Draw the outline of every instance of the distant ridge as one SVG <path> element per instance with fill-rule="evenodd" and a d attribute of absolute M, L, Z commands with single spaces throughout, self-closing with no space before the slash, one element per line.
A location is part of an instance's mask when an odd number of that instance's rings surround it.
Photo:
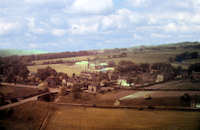
<path fill-rule="evenodd" d="M 11 49 L 0 49 L 0 56 L 3 57 L 9 56 L 16 55 L 20 56 L 25 55 L 39 54 L 43 54 L 48 52 L 36 50 L 25 50 Z"/>

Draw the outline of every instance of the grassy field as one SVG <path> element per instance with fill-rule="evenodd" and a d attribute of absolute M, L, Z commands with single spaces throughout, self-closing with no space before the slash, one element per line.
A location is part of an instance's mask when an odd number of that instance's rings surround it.
<path fill-rule="evenodd" d="M 56 110 L 54 108 L 51 104 L 50 104 L 43 102 L 30 102 L 16 107 L 15 108 L 2 111 L 0 111 L 1 116 L 0 117 L 0 129 L 5 130 L 3 129 L 10 130 L 39 130 L 48 112 L 51 113 Z"/>
<path fill-rule="evenodd" d="M 200 97 L 200 90 L 199 92 L 197 91 L 139 91 L 137 92 L 136 92 L 127 96 L 120 98 L 121 104 L 119 105 L 130 106 L 168 106 L 172 107 L 176 106 L 181 107 L 185 106 L 190 107 L 190 102 L 189 102 L 186 104 L 183 103 L 183 101 L 181 101 L 181 96 L 182 96 L 186 93 L 190 95 L 190 97 L 192 100 L 196 98 L 196 96 Z M 151 99 L 147 100 L 146 101 L 145 97 L 149 97 L 150 95 Z"/>
<path fill-rule="evenodd" d="M 121 58 L 106 58 L 106 56 L 102 55 L 100 55 L 98 60 L 96 61 L 99 62 L 106 62 L 113 61 L 117 64 L 122 60 L 126 60 L 133 61 L 135 63 L 151 63 L 164 62 L 168 62 L 168 57 L 169 59 L 170 55 L 162 54 L 164 55 L 158 54 L 135 54 L 130 56 Z M 85 70 L 85 67 L 79 65 L 75 65 L 59 64 L 50 64 L 48 65 L 40 65 L 28 66 L 29 71 L 32 72 L 37 72 L 37 69 L 44 68 L 48 66 L 49 66 L 53 68 L 58 72 L 63 72 L 69 74 L 67 75 L 72 75 L 73 73 L 78 74 L 80 74 L 80 72 Z M 67 58 L 62 58 L 62 60 L 70 60 L 74 59 L 79 60 L 87 60 L 87 58 L 94 58 L 94 56 L 86 56 L 88 57 L 83 56 L 85 57 Z M 61 60 L 59 59 L 52 59 L 50 60 L 44 60 L 36 61 L 35 60 L 36 64 L 40 64 L 44 62 L 44 61 L 48 61 Z"/>
<path fill-rule="evenodd" d="M 198 112 L 169 111 L 144 110 L 143 111 L 127 109 L 115 109 L 91 108 L 77 107 L 73 107 L 42 102 L 34 102 L 30 102 L 14 108 L 14 109 L 4 111 L 0 111 L 1 116 L 0 119 L 0 129 L 25 130 L 36 130 L 40 128 L 48 112 L 50 113 L 50 117 L 47 123 L 44 128 L 47 130 L 92 130 L 109 129 L 107 130 L 116 129 L 140 129 L 138 130 L 145 129 L 165 129 L 170 130 L 174 129 L 189 130 L 198 130 L 200 127 L 200 113 Z"/>
<path fill-rule="evenodd" d="M 61 96 L 59 102 L 60 103 L 71 103 L 88 104 L 105 105 L 113 105 L 117 98 L 118 99 L 122 97 L 127 96 L 130 94 L 132 94 L 136 92 L 137 91 L 131 90 L 115 90 L 117 91 L 108 92 L 104 94 L 101 94 L 99 93 L 95 95 L 86 93 L 82 93 L 81 95 L 81 99 L 74 100 L 73 95 L 71 94 L 69 94 L 65 96 Z"/>
<path fill-rule="evenodd" d="M 59 58 L 55 59 L 43 60 L 37 60 L 32 62 L 36 64 L 41 64 L 45 62 L 52 61 L 61 61 L 59 60 L 66 61 L 78 61 L 87 60 L 89 59 L 87 58 L 92 59 L 96 56 L 80 56 L 78 57 L 63 58 Z"/>
<path fill-rule="evenodd" d="M 115 129 L 124 129 L 122 130 L 131 129 L 154 129 L 159 130 L 157 129 L 174 130 L 178 129 L 185 130 L 198 130 L 200 127 L 200 113 L 198 112 L 189 112 L 167 111 L 142 111 L 126 109 L 106 109 L 92 108 L 66 107 L 62 106 L 64 107 L 59 107 L 59 108 L 51 117 L 47 125 L 46 129 L 49 130 L 53 130 L 57 129 L 62 130 L 75 130 L 79 129 L 84 130 L 100 130 L 104 129 L 108 130 Z"/>
<path fill-rule="evenodd" d="M 36 65 L 32 66 L 28 66 L 28 69 L 32 72 L 36 72 L 38 68 L 43 68 L 47 66 L 49 66 L 55 69 L 59 72 L 63 72 L 69 74 L 67 75 L 72 75 L 73 73 L 77 74 L 81 74 L 79 73 L 84 70 L 84 67 L 76 66 L 78 65 L 57 64 L 41 65 L 42 64 L 45 62 L 50 61 L 60 61 L 58 60 L 67 61 L 81 61 L 88 60 L 88 59 L 92 60 L 96 59 L 96 62 L 105 62 L 114 61 L 117 65 L 120 61 L 125 60 L 131 61 L 137 64 L 146 63 L 151 63 L 149 64 L 162 62 L 166 63 L 170 63 L 169 60 L 170 57 L 174 57 L 178 54 L 180 54 L 187 51 L 190 52 L 194 51 L 194 50 L 188 49 L 187 50 L 182 48 L 176 49 L 165 49 L 157 47 L 158 50 L 149 49 L 145 49 L 142 51 L 136 50 L 132 49 L 134 50 L 129 49 L 128 51 L 124 51 L 127 53 L 127 57 L 114 58 L 110 58 L 107 56 L 120 55 L 121 53 L 122 52 L 107 53 L 103 53 L 95 55 L 88 56 L 84 56 L 65 58 L 51 59 L 47 60 L 43 60 L 33 61 Z M 190 64 L 199 62 L 199 59 L 194 59 L 192 60 L 187 60 L 182 63 L 175 62 L 171 63 L 174 67 L 182 66 L 182 67 L 186 69 L 188 68 Z M 200 51 L 198 50 L 196 50 L 196 51 Z"/>
<path fill-rule="evenodd" d="M 85 67 L 78 65 L 74 65 L 70 66 L 65 64 L 51 64 L 47 65 L 40 65 L 28 66 L 29 71 L 32 72 L 37 72 L 38 69 L 46 68 L 47 66 L 51 67 L 57 71 L 57 72 L 61 72 L 66 73 L 71 76 L 74 72 L 75 74 L 79 75 L 80 73 L 80 72 L 85 70 Z"/>
<path fill-rule="evenodd" d="M 162 90 L 169 89 L 175 89 L 186 90 L 191 89 L 192 91 L 192 89 L 196 90 L 200 90 L 200 82 L 193 82 L 185 80 L 180 80 L 176 81 L 173 81 L 160 84 L 152 85 L 154 86 L 147 87 L 144 89 L 164 89 Z"/>
<path fill-rule="evenodd" d="M 38 93 L 38 89 L 29 88 L 17 87 L 2 86 L 0 86 L 0 93 L 1 93 L 7 98 L 12 98 L 21 97 L 25 97 L 31 95 L 36 94 Z"/>

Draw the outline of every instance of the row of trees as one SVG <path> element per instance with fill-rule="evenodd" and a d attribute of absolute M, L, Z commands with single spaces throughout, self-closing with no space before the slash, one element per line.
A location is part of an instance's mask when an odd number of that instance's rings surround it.
<path fill-rule="evenodd" d="M 162 72 L 165 72 L 170 73 L 174 72 L 175 67 L 174 69 L 171 64 L 165 63 L 155 63 L 150 65 L 149 63 L 143 63 L 139 65 L 134 63 L 130 61 L 120 61 L 116 68 L 116 71 L 122 74 L 128 74 L 132 72 L 150 72 L 151 68 L 153 70 L 158 70 Z"/>
<path fill-rule="evenodd" d="M 15 82 L 20 81 L 22 82 L 26 80 L 28 76 L 29 72 L 29 71 L 24 63 L 22 62 L 17 58 L 13 58 L 9 57 L 11 58 L 0 58 L 0 70 L 1 80 L 8 82 Z"/>
<path fill-rule="evenodd" d="M 175 58 L 170 57 L 169 60 L 171 62 L 175 61 L 180 62 L 181 62 L 188 59 L 195 59 L 199 57 L 199 56 L 198 52 L 185 52 L 180 54 L 179 54 L 175 56 Z"/>
<path fill-rule="evenodd" d="M 129 61 L 120 61 L 118 65 L 116 66 L 115 73 L 118 73 L 118 75 L 123 76 L 125 76 L 129 78 L 127 79 L 138 81 L 142 78 L 143 74 L 146 74 L 147 77 L 148 75 L 153 78 L 154 76 L 154 79 L 157 74 L 161 74 L 164 75 L 165 80 L 168 80 L 173 79 L 177 76 L 180 77 L 180 76 L 185 79 L 186 78 L 191 78 L 192 80 L 192 72 L 200 72 L 200 63 L 191 64 L 188 69 L 184 69 L 180 66 L 176 67 L 174 67 L 170 64 L 166 63 L 161 63 L 147 64 L 149 63 L 141 64 L 134 64 L 133 62 Z"/>
<path fill-rule="evenodd" d="M 77 52 L 69 52 L 53 53 L 42 54 L 36 55 L 20 56 L 21 60 L 21 61 L 25 61 L 26 63 L 30 63 L 30 61 L 39 60 L 55 59 L 60 58 L 76 57 L 79 56 L 86 56 L 95 54 L 97 52 L 89 51 L 79 51 Z"/>

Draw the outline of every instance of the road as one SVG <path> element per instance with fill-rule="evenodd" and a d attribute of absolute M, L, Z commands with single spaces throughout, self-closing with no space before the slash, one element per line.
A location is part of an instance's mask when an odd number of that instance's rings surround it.
<path fill-rule="evenodd" d="M 47 93 L 40 94 L 36 96 L 31 97 L 23 100 L 21 100 L 18 102 L 10 104 L 5 105 L 0 107 L 0 110 L 2 110 L 6 109 L 20 105 L 31 101 L 36 101 L 38 97 L 44 95 L 49 94 L 49 92 L 45 92 Z"/>
<path fill-rule="evenodd" d="M 18 84 L 17 82 L 17 84 L 11 83 L 7 83 L 4 82 L 0 84 L 2 85 L 15 87 L 19 87 L 32 88 L 39 88 L 37 86 L 31 85 Z"/>
<path fill-rule="evenodd" d="M 21 100 L 18 102 L 9 104 L 2 106 L 0 106 L 0 110 L 1 110 L 17 106 L 25 103 L 31 101 L 36 101 L 38 97 L 43 95 L 51 93 L 55 93 L 59 91 L 59 89 L 57 88 L 49 88 L 49 92 L 47 92 L 40 94 L 37 95 L 29 98 L 23 99 L 25 100 Z M 16 84 L 12 83 L 2 83 L 0 84 L 7 86 L 16 87 L 31 88 L 38 89 L 38 87 L 33 85 Z"/>
<path fill-rule="evenodd" d="M 1 83 L 1 85 L 15 87 L 20 87 L 27 88 L 31 88 L 38 89 L 38 86 L 34 85 L 30 85 L 20 84 L 16 83 L 18 84 L 11 83 L 7 83 L 3 82 L 5 83 Z M 50 93 L 55 93 L 59 91 L 59 89 L 57 88 L 48 88 Z"/>

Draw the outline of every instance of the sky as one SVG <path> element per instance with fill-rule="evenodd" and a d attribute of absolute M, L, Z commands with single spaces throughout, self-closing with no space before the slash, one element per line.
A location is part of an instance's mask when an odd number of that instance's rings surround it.
<path fill-rule="evenodd" d="M 0 49 L 9 49 L 38 50 L 50 52 L 73 51 L 112 48 L 123 48 L 144 45 L 157 45 L 165 43 L 174 43 L 186 41 L 200 41 L 200 0 L 0 0 Z"/>

